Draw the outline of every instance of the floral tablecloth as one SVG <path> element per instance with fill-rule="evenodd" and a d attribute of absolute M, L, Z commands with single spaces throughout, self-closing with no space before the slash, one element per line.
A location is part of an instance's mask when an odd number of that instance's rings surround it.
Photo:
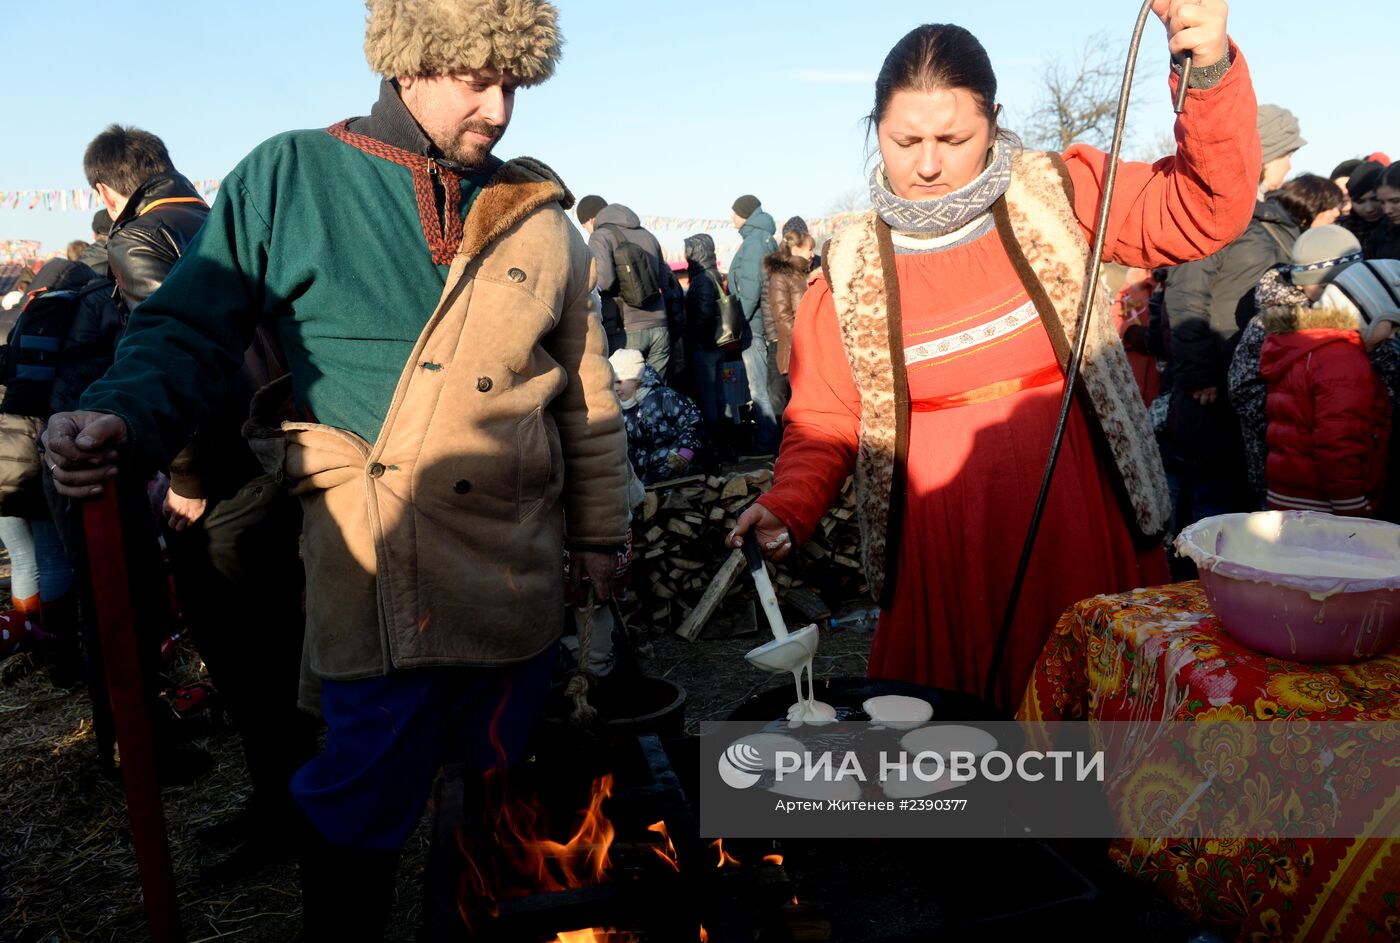
<path fill-rule="evenodd" d="M 1222 629 L 1197 582 L 1191 582 L 1086 599 L 1064 613 L 1043 651 L 1017 714 L 1023 720 L 1177 721 L 1247 721 L 1265 725 L 1260 734 L 1272 737 L 1288 725 L 1320 721 L 1400 721 L 1400 651 L 1354 665 L 1309 666 L 1261 655 L 1236 644 Z M 1154 887 L 1194 920 L 1230 940 L 1304 943 L 1400 940 L 1400 842 L 1386 839 L 1273 839 L 1205 838 L 1151 843 L 1142 839 L 1114 839 L 1109 854 L 1122 869 Z M 1260 795 L 1258 813 L 1262 819 L 1305 814 L 1294 795 Z M 1384 795 L 1376 799 L 1377 821 L 1400 814 L 1400 796 Z M 1400 764 L 1400 747 L 1383 749 L 1382 762 Z M 1317 759 L 1304 753 L 1297 758 L 1300 770 Z"/>

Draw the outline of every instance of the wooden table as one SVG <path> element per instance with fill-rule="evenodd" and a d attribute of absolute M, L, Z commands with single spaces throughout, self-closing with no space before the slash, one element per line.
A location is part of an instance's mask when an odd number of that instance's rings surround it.
<path fill-rule="evenodd" d="M 1260 724 L 1261 738 L 1293 721 L 1400 721 L 1400 651 L 1354 665 L 1308 666 L 1262 655 L 1237 645 L 1223 630 L 1198 584 L 1193 582 L 1086 599 L 1066 611 L 1046 644 L 1017 714 L 1022 720 L 1191 721 L 1232 720 Z M 1155 888 L 1194 920 L 1229 940 L 1305 943 L 1400 941 L 1400 842 L 1388 839 L 1254 838 L 1195 839 L 1150 843 L 1142 839 L 1115 839 L 1109 856 L 1123 870 Z M 1367 798 L 1376 806 L 1376 834 L 1392 834 L 1400 811 L 1400 789 Z M 1400 764 L 1400 743 L 1383 760 Z"/>

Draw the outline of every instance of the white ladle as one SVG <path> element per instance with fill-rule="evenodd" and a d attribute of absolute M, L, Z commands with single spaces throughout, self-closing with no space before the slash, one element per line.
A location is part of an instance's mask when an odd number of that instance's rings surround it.
<path fill-rule="evenodd" d="M 775 639 L 747 652 L 746 661 L 761 669 L 775 673 L 792 672 L 796 683 L 799 702 L 816 700 L 810 665 L 811 660 L 818 646 L 818 628 L 814 622 L 790 634 L 785 624 L 754 533 L 752 528 L 744 534 L 743 545 L 745 556 L 757 590 L 762 608 Z M 808 693 L 804 698 L 801 682 L 801 668 L 808 665 Z"/>

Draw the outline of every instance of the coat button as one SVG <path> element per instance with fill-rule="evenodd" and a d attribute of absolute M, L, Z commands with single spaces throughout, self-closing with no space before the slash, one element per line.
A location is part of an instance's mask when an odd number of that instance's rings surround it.
<path fill-rule="evenodd" d="M 484 393 L 488 392 L 492 389 L 493 383 L 490 377 L 484 376 L 478 378 L 476 385 L 477 391 Z"/>
<path fill-rule="evenodd" d="M 460 495 L 468 493 L 471 489 L 471 484 L 468 480 L 462 479 L 455 482 L 453 486 L 454 492 Z"/>
<path fill-rule="evenodd" d="M 526 273 L 522 270 L 518 268 L 510 268 L 507 274 L 510 280 L 517 283 L 522 282 L 526 279 Z"/>
<path fill-rule="evenodd" d="M 376 462 L 371 465 L 368 470 L 369 477 L 376 479 L 379 478 L 385 473 L 386 469 L 383 464 Z"/>

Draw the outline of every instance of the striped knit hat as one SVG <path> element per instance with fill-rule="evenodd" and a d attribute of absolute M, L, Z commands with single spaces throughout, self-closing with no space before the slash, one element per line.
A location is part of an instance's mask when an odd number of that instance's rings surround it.
<path fill-rule="evenodd" d="M 1325 225 L 1307 230 L 1297 240 L 1293 248 L 1289 270 L 1291 281 L 1296 285 L 1312 285 L 1330 281 L 1342 268 L 1362 259 L 1361 246 L 1355 235 L 1340 226 L 1334 225 Z"/>

